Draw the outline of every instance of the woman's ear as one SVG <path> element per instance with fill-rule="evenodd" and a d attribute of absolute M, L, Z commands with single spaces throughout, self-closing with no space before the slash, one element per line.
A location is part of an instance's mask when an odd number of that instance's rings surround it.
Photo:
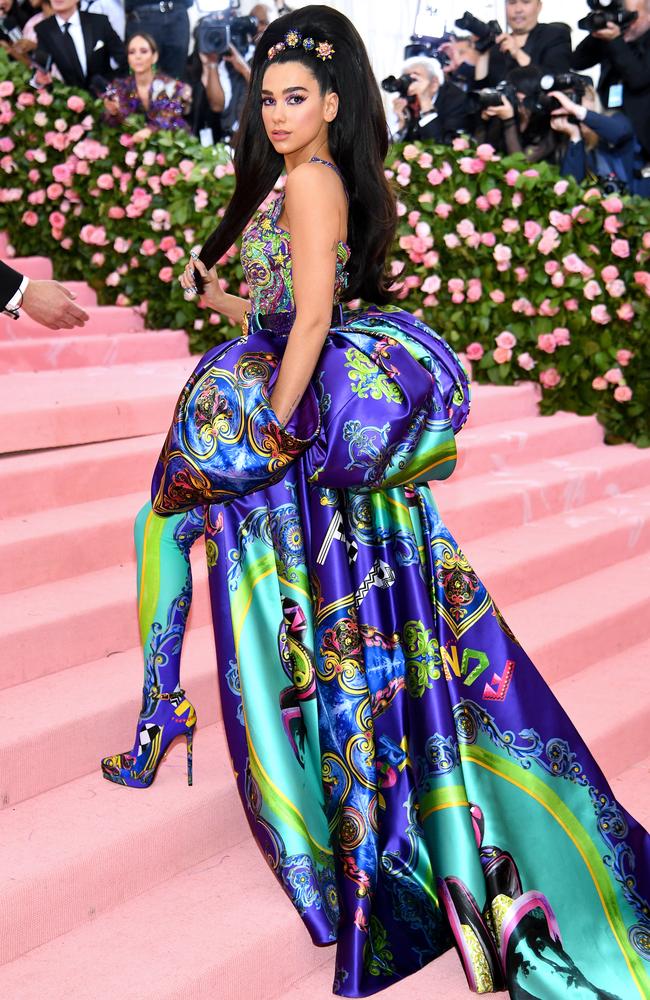
<path fill-rule="evenodd" d="M 337 93 L 333 92 L 330 92 L 326 95 L 324 109 L 324 118 L 326 122 L 331 122 L 335 119 L 338 112 L 339 104 L 339 97 Z"/>

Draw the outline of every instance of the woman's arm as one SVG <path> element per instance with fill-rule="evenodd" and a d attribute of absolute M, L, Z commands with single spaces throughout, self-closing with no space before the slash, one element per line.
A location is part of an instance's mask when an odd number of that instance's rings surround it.
<path fill-rule="evenodd" d="M 271 403 L 282 424 L 287 422 L 304 394 L 315 368 L 331 324 L 336 274 L 337 253 L 344 199 L 340 181 L 334 171 L 316 163 L 304 163 L 291 171 L 286 184 L 285 204 L 291 235 L 292 272 L 296 315 L 271 398 Z"/>

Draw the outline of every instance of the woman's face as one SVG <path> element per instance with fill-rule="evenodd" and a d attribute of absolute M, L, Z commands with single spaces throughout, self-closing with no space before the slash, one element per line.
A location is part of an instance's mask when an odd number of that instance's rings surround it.
<path fill-rule="evenodd" d="M 150 44 L 141 36 L 135 35 L 129 40 L 127 51 L 128 63 L 131 70 L 135 73 L 141 73 L 146 72 L 151 69 L 157 58 L 157 52 L 151 48 Z"/>
<path fill-rule="evenodd" d="M 291 61 L 269 66 L 263 75 L 261 97 L 263 123 L 268 137 L 277 152 L 287 156 L 307 146 L 316 139 L 327 136 L 328 125 L 336 116 L 338 108 L 338 95 L 331 92 L 321 96 L 316 78 L 306 66 L 298 62 Z"/>

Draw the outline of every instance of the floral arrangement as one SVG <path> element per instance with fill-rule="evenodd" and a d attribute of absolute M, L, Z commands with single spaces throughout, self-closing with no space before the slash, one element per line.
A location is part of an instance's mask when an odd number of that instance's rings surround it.
<path fill-rule="evenodd" d="M 650 446 L 650 342 L 644 330 L 650 313 L 650 202 L 635 198 L 604 197 L 598 189 L 581 186 L 544 163 L 529 167 L 521 156 L 500 159 L 489 145 L 473 148 L 462 138 L 451 148 L 416 144 L 394 146 L 386 166 L 398 195 L 399 230 L 390 263 L 397 302 L 423 318 L 471 361 L 474 379 L 503 385 L 531 379 L 541 387 L 541 411 L 569 410 L 582 414 L 596 413 L 610 442 L 625 440 Z M 185 131 L 149 131 L 135 118 L 116 130 L 101 122 L 101 103 L 65 87 L 38 91 L 28 87 L 29 72 L 0 53 L 0 170 L 0 230 L 7 231 L 18 255 L 45 254 L 53 258 L 58 278 L 88 280 L 103 301 L 136 306 L 152 329 L 171 326 L 189 331 L 193 350 L 202 350 L 239 331 L 223 317 L 203 313 L 194 302 L 187 302 L 176 279 L 191 248 L 202 244 L 224 210 L 234 187 L 233 169 L 225 147 L 205 148 Z M 236 294 L 247 295 L 236 245 L 218 262 L 221 285 Z"/>

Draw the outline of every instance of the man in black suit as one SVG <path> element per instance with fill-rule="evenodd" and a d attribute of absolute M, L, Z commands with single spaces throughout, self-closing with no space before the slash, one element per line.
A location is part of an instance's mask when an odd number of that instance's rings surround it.
<path fill-rule="evenodd" d="M 0 260 L 0 311 L 17 318 L 21 308 L 35 321 L 53 330 L 64 329 L 71 329 L 76 326 L 83 326 L 89 317 L 83 309 L 74 303 L 74 294 L 56 281 L 50 280 L 31 280 Z"/>
<path fill-rule="evenodd" d="M 598 93 L 605 108 L 622 111 L 631 121 L 642 147 L 645 160 L 650 161 L 650 9 L 650 0 L 625 0 L 626 10 L 638 14 L 636 18 L 623 33 L 615 23 L 608 23 L 606 27 L 587 36 L 577 47 L 573 59 L 573 69 L 584 70 L 601 63 L 601 72 L 598 88 Z"/>
<path fill-rule="evenodd" d="M 539 19 L 542 8 L 542 0 L 506 0 L 506 14 L 509 31 L 497 37 L 496 44 L 479 59 L 476 70 L 476 84 L 478 88 L 493 87 L 506 78 L 513 69 L 530 67 L 544 74 L 554 75 L 570 71 L 572 52 L 570 28 L 563 24 L 540 24 Z"/>
<path fill-rule="evenodd" d="M 39 50 L 51 56 L 66 84 L 90 90 L 102 91 L 104 81 L 128 73 L 125 47 L 106 16 L 78 12 L 78 0 L 51 0 L 54 13 L 35 27 Z"/>
<path fill-rule="evenodd" d="M 412 81 L 407 93 L 410 101 L 416 100 L 417 115 L 410 114 L 407 109 L 407 98 L 395 98 L 394 107 L 398 124 L 398 132 L 394 138 L 401 140 L 427 140 L 448 145 L 459 132 L 467 131 L 468 123 L 467 96 L 458 86 L 446 80 L 438 60 L 425 56 L 413 56 L 402 65 L 402 75 L 410 77 Z"/>

